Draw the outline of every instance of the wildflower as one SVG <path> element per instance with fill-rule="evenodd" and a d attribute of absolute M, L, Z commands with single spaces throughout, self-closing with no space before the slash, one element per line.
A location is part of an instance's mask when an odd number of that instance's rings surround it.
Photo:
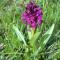
<path fill-rule="evenodd" d="M 32 2 L 31 1 L 28 5 L 27 3 L 26 9 L 23 13 L 22 16 L 22 21 L 26 24 L 33 28 L 35 28 L 40 25 L 41 25 L 42 21 L 42 10 L 39 6 Z"/>

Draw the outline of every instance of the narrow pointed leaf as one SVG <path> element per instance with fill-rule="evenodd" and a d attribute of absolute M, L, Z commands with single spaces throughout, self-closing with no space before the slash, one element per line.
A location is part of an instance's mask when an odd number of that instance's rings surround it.
<path fill-rule="evenodd" d="M 25 46 L 26 45 L 26 41 L 25 41 L 24 37 L 17 27 L 13 25 L 13 29 L 14 29 L 17 36 L 19 40 L 24 42 Z"/>

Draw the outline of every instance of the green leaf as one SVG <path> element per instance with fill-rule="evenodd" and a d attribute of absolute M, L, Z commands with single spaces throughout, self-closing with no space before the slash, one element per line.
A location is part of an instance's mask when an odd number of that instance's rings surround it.
<path fill-rule="evenodd" d="M 13 25 L 13 29 L 14 29 L 17 36 L 20 41 L 23 41 L 25 45 L 27 45 L 23 35 L 16 26 Z"/>
<path fill-rule="evenodd" d="M 44 35 L 44 36 L 47 35 L 49 36 L 44 40 L 43 44 L 44 42 L 45 46 L 51 36 L 53 32 L 54 28 L 54 23 L 50 28 Z"/>
<path fill-rule="evenodd" d="M 40 32 L 36 32 L 32 38 L 31 37 L 31 41 L 32 45 L 34 45 L 40 34 Z"/>
<path fill-rule="evenodd" d="M 41 39 L 40 46 L 37 50 L 38 51 L 34 51 L 36 52 L 32 55 L 36 56 L 40 50 L 41 51 L 42 51 L 50 38 L 54 29 L 55 24 L 52 24 L 52 25 L 49 29 L 43 36 Z"/>
<path fill-rule="evenodd" d="M 41 39 L 40 43 L 40 47 L 43 49 L 45 45 L 46 45 L 50 38 L 53 32 L 55 24 L 52 24 L 52 25 L 49 29 L 43 36 Z"/>
<path fill-rule="evenodd" d="M 33 36 L 33 32 L 34 32 L 31 28 L 31 31 L 28 31 L 28 36 L 30 41 Z"/>

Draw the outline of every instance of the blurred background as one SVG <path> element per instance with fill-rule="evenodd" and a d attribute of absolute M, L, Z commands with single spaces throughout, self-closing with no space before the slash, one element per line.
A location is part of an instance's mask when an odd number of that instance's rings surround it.
<path fill-rule="evenodd" d="M 35 37 L 37 44 L 36 42 L 37 47 L 36 50 L 39 51 L 35 57 L 35 55 L 31 57 L 31 56 L 33 53 L 32 54 L 32 49 L 30 45 L 29 44 L 28 33 L 26 27 L 26 26 L 23 22 L 22 24 L 21 15 L 23 11 L 24 13 L 26 5 L 31 1 L 29 0 L 0 0 L 0 60 L 60 60 L 60 0 L 31 0 L 37 3 L 36 4 L 40 6 L 43 10 L 43 22 L 41 26 L 42 27 L 40 27 L 36 30 L 39 32 L 41 32 L 37 40 Z M 52 27 L 53 31 L 52 34 L 49 39 L 48 41 L 42 50 L 43 51 L 37 50 L 40 45 L 42 45 L 43 48 L 43 46 L 41 42 L 44 40 L 45 40 L 46 36 L 42 37 L 45 32 L 50 28 L 53 23 L 54 25 L 54 30 Z M 25 46 L 23 41 L 21 40 L 25 40 L 25 41 L 27 45 L 28 46 Z M 22 37 L 19 33 L 20 32 L 22 33 Z M 13 28 L 13 25 L 17 27 Z M 20 35 L 20 39 L 19 36 L 19 34 Z M 34 41 L 34 39 L 31 40 Z M 33 44 L 32 41 L 31 44 Z M 51 32 L 50 30 L 49 32 Z M 19 30 L 16 30 L 17 29 Z M 22 39 L 23 38 L 25 39 Z"/>

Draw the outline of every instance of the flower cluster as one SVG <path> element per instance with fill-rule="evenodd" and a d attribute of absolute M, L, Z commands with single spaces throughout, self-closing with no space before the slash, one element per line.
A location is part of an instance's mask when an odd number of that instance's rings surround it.
<path fill-rule="evenodd" d="M 42 10 L 39 6 L 32 2 L 31 1 L 28 5 L 27 3 L 26 9 L 22 14 L 22 18 L 23 22 L 33 28 L 35 28 L 40 25 L 41 25 L 42 21 Z"/>

